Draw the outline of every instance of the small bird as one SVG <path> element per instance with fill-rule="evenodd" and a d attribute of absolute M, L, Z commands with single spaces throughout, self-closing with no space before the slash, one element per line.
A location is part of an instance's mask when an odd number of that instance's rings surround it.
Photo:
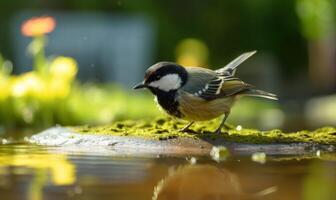
<path fill-rule="evenodd" d="M 187 131 L 192 124 L 196 121 L 204 121 L 216 118 L 224 114 L 223 119 L 215 133 L 220 133 L 223 126 L 230 113 L 230 111 L 236 100 L 244 96 L 253 96 L 277 100 L 277 95 L 256 89 L 254 86 L 244 82 L 235 76 L 236 69 L 240 64 L 257 52 L 252 51 L 242 54 L 225 66 L 217 70 L 213 70 L 197 67 L 184 67 L 178 64 L 171 62 L 159 62 L 153 65 L 146 70 L 144 80 L 140 83 L 136 85 L 133 89 L 147 88 L 154 94 L 156 102 L 161 106 L 166 113 L 174 117 L 190 121 L 188 125 L 180 131 Z"/>

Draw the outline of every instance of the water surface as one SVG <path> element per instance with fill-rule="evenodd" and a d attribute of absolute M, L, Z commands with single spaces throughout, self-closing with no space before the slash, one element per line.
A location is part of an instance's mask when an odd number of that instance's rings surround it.
<path fill-rule="evenodd" d="M 57 147 L 44 147 L 21 143 L 0 145 L 0 200 L 23 199 L 37 200 L 44 199 L 52 200 L 67 199 L 98 199 L 102 200 L 113 199 L 129 200 L 134 199 L 219 199 L 297 199 L 311 200 L 324 199 L 336 199 L 336 162 L 317 159 L 291 159 L 294 157 L 267 157 L 266 163 L 262 164 L 251 160 L 251 155 L 232 155 L 225 161 L 217 163 L 210 156 L 196 157 L 196 164 L 188 157 L 170 157 L 157 155 L 142 157 L 123 156 L 80 153 L 70 149 L 65 151 Z"/>

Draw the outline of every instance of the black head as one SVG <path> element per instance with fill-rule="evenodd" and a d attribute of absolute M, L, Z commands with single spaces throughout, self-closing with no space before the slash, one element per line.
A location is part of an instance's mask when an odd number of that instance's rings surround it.
<path fill-rule="evenodd" d="M 169 62 L 160 62 L 153 65 L 146 70 L 145 77 L 143 82 L 135 86 L 134 89 L 147 88 L 151 90 L 153 92 L 157 90 L 165 92 L 175 91 L 183 86 L 186 82 L 188 78 L 188 74 L 185 68 L 175 63 Z"/>

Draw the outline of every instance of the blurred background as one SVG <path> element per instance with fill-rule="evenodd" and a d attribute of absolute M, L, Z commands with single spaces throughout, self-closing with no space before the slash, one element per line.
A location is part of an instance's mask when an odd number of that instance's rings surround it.
<path fill-rule="evenodd" d="M 310 129 L 326 125 L 336 126 L 336 37 L 335 32 L 336 2 L 332 0 L 293 0 L 273 1 L 261 0 L 169 1 L 145 0 L 141 1 L 121 0 L 103 0 L 99 1 L 81 0 L 68 1 L 64 0 L 1 0 L 0 8 L 0 132 L 25 129 L 39 130 L 54 125 L 104 124 L 123 119 L 143 119 L 163 115 L 156 107 L 149 92 L 131 92 L 131 86 L 140 81 L 146 68 L 158 61 L 174 61 L 186 66 L 197 66 L 215 69 L 223 66 L 242 53 L 253 50 L 258 50 L 257 54 L 240 66 L 237 74 L 245 81 L 265 90 L 279 95 L 279 102 L 250 98 L 243 99 L 237 104 L 228 120 L 231 123 L 260 129 L 281 128 L 285 130 Z"/>

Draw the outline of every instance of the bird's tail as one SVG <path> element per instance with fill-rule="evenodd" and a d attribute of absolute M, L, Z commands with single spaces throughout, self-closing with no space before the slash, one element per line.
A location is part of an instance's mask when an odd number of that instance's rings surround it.
<path fill-rule="evenodd" d="M 234 76 L 235 74 L 236 68 L 242 63 L 256 53 L 256 51 L 250 51 L 252 52 L 247 52 L 242 54 L 225 66 L 215 71 L 218 74 L 224 76 Z"/>
<path fill-rule="evenodd" d="M 245 91 L 239 94 L 242 96 L 252 96 L 264 98 L 275 100 L 278 100 L 277 95 L 270 93 L 260 90 L 256 89 L 250 89 Z"/>

